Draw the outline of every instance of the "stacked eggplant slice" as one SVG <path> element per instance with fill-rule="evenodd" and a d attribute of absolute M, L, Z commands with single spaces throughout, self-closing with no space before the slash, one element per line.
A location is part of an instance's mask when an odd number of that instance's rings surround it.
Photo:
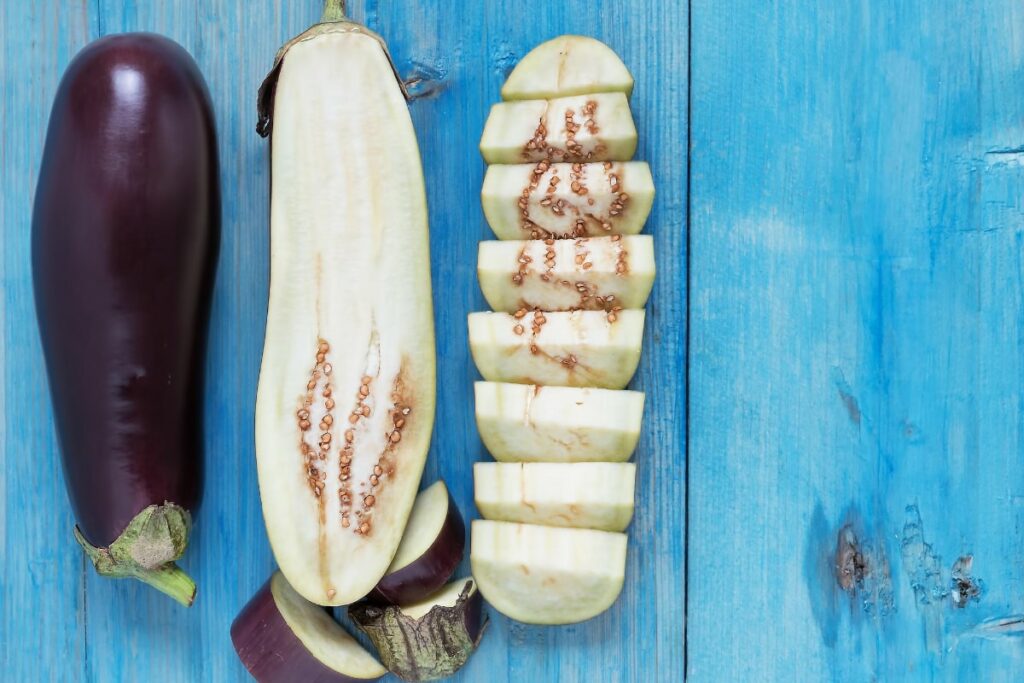
<path fill-rule="evenodd" d="M 509 76 L 486 122 L 480 146 L 488 166 L 481 193 L 486 218 L 499 240 L 480 243 L 477 268 L 481 289 L 493 312 L 471 313 L 468 322 L 471 352 L 484 380 L 475 386 L 476 418 L 482 441 L 497 462 L 474 464 L 475 500 L 483 519 L 472 522 L 471 564 L 482 595 L 498 610 L 520 622 L 563 625 L 588 619 L 610 608 L 623 588 L 628 527 L 634 508 L 635 465 L 628 462 L 638 442 L 645 394 L 625 389 L 637 368 L 643 336 L 644 310 L 655 274 L 653 241 L 641 232 L 654 201 L 653 180 L 647 163 L 632 160 L 638 140 L 628 100 L 634 82 L 624 64 L 609 47 L 591 37 L 563 36 L 540 45 L 524 57 Z"/>

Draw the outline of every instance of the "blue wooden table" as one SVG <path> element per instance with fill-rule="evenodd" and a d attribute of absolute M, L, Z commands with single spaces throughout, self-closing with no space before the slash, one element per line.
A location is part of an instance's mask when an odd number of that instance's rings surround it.
<path fill-rule="evenodd" d="M 1024 227 L 1024 6 L 1017 2 L 759 2 L 744 0 L 597 2 L 366 2 L 351 2 L 350 14 L 386 36 L 402 74 L 426 80 L 412 108 L 427 175 L 440 377 L 437 423 L 426 479 L 444 476 L 465 513 L 472 514 L 471 462 L 485 457 L 473 423 L 466 313 L 486 307 L 474 280 L 476 243 L 490 237 L 477 200 L 484 167 L 475 149 L 486 113 L 510 67 L 534 44 L 564 32 L 594 35 L 616 48 L 637 77 L 632 102 L 641 138 L 637 157 L 650 161 L 659 193 L 647 229 L 656 239 L 659 274 L 649 306 L 643 361 L 634 386 L 648 393 L 626 587 L 613 610 L 585 624 L 558 628 L 524 627 L 495 614 L 489 634 L 458 680 L 491 681 L 691 681 L 1018 681 L 1024 678 Z M 227 629 L 237 611 L 273 569 L 255 483 L 252 418 L 264 323 L 268 270 L 268 146 L 255 133 L 255 92 L 279 45 L 319 17 L 319 0 L 193 0 L 159 3 L 124 0 L 10 0 L 0 7 L 3 88 L 0 115 L 0 320 L 0 681 L 242 681 L 248 678 L 232 651 Z M 29 263 L 30 208 L 50 103 L 62 71 L 76 51 L 99 35 L 132 30 L 165 32 L 192 51 L 212 88 L 220 137 L 224 226 L 208 359 L 206 495 L 184 565 L 200 586 L 190 611 L 140 585 L 99 579 L 71 538 L 72 519 L 62 480 L 32 302 Z"/>

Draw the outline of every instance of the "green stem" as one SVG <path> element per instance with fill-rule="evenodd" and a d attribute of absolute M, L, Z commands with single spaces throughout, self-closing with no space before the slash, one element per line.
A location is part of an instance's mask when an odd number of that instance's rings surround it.
<path fill-rule="evenodd" d="M 174 563 L 170 562 L 158 569 L 141 571 L 129 576 L 141 581 L 172 598 L 185 607 L 190 607 L 194 602 L 196 591 L 195 584 L 188 574 Z"/>
<path fill-rule="evenodd" d="M 192 606 L 196 590 L 193 580 L 174 563 L 184 553 L 190 529 L 190 517 L 187 511 L 172 503 L 148 506 L 136 516 L 116 540 L 107 547 L 94 547 L 76 526 L 74 535 L 100 575 L 115 578 L 135 578 L 170 596 L 183 605 Z"/>
<path fill-rule="evenodd" d="M 345 18 L 345 0 L 326 0 L 320 22 L 322 23 L 343 21 Z"/>

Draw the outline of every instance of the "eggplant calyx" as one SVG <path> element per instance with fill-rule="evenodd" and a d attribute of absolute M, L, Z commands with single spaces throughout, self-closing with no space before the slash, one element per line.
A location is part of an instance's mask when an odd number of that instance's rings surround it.
<path fill-rule="evenodd" d="M 183 605 L 192 606 L 196 590 L 194 581 L 174 563 L 182 556 L 187 545 L 191 522 L 188 511 L 172 502 L 161 505 L 152 505 L 139 512 L 110 546 L 97 548 L 88 541 L 76 525 L 74 532 L 75 537 L 100 575 L 115 578 L 135 578 L 170 596 Z"/>
<path fill-rule="evenodd" d="M 341 21 L 345 21 L 345 0 L 326 0 L 323 12 L 320 21 L 322 23 Z"/>
<path fill-rule="evenodd" d="M 362 602 L 351 605 L 347 613 L 357 627 L 367 635 L 376 647 L 382 663 L 392 672 L 404 680 L 414 682 L 436 680 L 451 676 L 463 666 L 478 646 L 487 626 L 487 617 L 482 611 L 482 598 L 470 580 L 465 585 L 453 606 L 436 604 L 424 615 L 417 617 L 406 614 L 401 607 L 394 605 L 378 605 Z"/>

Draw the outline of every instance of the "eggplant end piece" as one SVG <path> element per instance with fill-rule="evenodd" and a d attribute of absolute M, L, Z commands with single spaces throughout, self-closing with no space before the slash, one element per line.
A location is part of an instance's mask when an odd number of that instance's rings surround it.
<path fill-rule="evenodd" d="M 135 516 L 118 538 L 107 547 L 94 547 L 84 536 L 77 525 L 74 530 L 75 537 L 100 575 L 113 578 L 135 578 L 166 594 L 185 606 L 192 606 L 197 588 L 191 578 L 175 564 L 185 551 L 191 526 L 191 519 L 187 510 L 170 502 L 160 505 L 151 505 Z"/>
<path fill-rule="evenodd" d="M 383 605 L 362 602 L 351 605 L 348 610 L 349 617 L 373 642 L 384 665 L 393 673 L 404 680 L 414 682 L 437 680 L 450 676 L 463 667 L 477 648 L 488 624 L 483 599 L 475 584 L 475 580 L 471 578 L 455 580 L 433 595 L 409 606 Z"/>

